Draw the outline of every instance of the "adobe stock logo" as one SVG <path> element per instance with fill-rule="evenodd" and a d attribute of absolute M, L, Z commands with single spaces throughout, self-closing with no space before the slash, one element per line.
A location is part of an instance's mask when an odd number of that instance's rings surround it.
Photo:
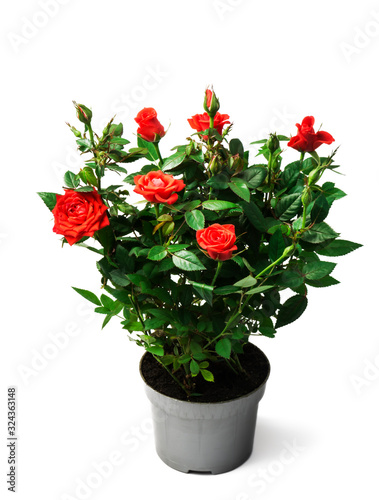
<path fill-rule="evenodd" d="M 365 358 L 363 361 L 364 366 L 360 374 L 355 373 L 350 375 L 350 381 L 357 395 L 360 396 L 367 388 L 371 386 L 374 382 L 379 381 L 379 354 L 372 360 Z"/>
<path fill-rule="evenodd" d="M 347 62 L 350 63 L 356 55 L 358 55 L 365 49 L 369 46 L 373 38 L 378 37 L 379 33 L 379 12 L 371 11 L 371 18 L 362 26 L 354 26 L 354 34 L 352 38 L 351 43 L 343 41 L 339 45 L 341 50 Z"/>
<path fill-rule="evenodd" d="M 44 28 L 49 22 L 53 18 L 58 14 L 62 7 L 70 2 L 70 0 L 39 0 L 38 3 L 40 9 L 35 11 L 29 18 L 24 15 L 21 19 L 21 28 L 19 33 L 9 32 L 7 36 L 10 43 L 15 53 L 19 53 L 22 47 L 26 45 L 39 34 L 40 30 Z"/>

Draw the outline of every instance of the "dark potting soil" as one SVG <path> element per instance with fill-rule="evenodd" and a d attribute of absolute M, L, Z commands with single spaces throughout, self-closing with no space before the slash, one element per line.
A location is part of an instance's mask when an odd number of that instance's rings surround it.
<path fill-rule="evenodd" d="M 202 396 L 190 396 L 189 399 L 184 391 L 173 379 L 164 367 L 156 361 L 150 353 L 146 353 L 142 358 L 141 369 L 144 378 L 147 384 L 158 392 L 173 398 L 185 401 L 200 402 L 219 402 L 237 398 L 251 392 L 260 386 L 264 382 L 268 375 L 269 371 L 269 364 L 265 355 L 257 347 L 249 342 L 244 348 L 244 353 L 239 355 L 240 363 L 248 375 L 236 375 L 228 366 L 225 362 L 211 363 L 208 368 L 214 375 L 215 382 L 206 382 L 200 374 L 196 376 L 195 382 L 196 386 L 194 391 Z"/>

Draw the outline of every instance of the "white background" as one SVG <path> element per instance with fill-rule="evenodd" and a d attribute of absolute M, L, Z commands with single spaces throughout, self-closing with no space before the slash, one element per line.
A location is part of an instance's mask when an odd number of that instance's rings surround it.
<path fill-rule="evenodd" d="M 366 0 L 304 2 L 299 0 L 260 2 L 244 0 L 140 0 L 136 3 L 118 0 L 23 0 L 1 3 L 1 217 L 0 222 L 1 286 L 0 496 L 7 499 L 6 390 L 9 385 L 18 386 L 18 498 L 46 500 L 152 498 L 190 500 L 198 495 L 214 500 L 357 498 L 374 498 L 378 492 L 378 413 L 379 343 L 377 334 L 376 195 L 377 190 L 379 3 Z M 337 158 L 345 176 L 326 175 L 349 195 L 336 203 L 328 221 L 341 237 L 365 244 L 360 250 L 341 258 L 333 275 L 342 283 L 329 289 L 310 289 L 308 310 L 299 321 L 280 330 L 275 340 L 260 338 L 256 343 L 267 353 L 273 368 L 259 412 L 254 454 L 241 468 L 220 476 L 184 475 L 165 466 L 155 454 L 149 407 L 137 369 L 141 353 L 114 319 L 102 332 L 100 316 L 70 286 L 99 291 L 96 256 L 80 248 L 60 247 L 59 237 L 52 232 L 52 216 L 38 197 L 36 191 L 62 192 L 62 174 L 69 169 L 78 172 L 82 161 L 75 152 L 75 141 L 64 121 L 77 126 L 72 99 L 91 107 L 97 129 L 115 114 L 124 124 L 125 136 L 136 144 L 134 115 L 144 106 L 156 107 L 161 123 L 172 126 L 161 144 L 164 156 L 192 132 L 186 118 L 202 112 L 203 92 L 212 83 L 221 101 L 221 112 L 229 114 L 235 125 L 231 137 L 240 137 L 246 145 L 270 131 L 295 135 L 295 123 L 311 113 L 316 119 L 316 126 L 331 133 L 340 147 Z M 327 153 L 329 147 L 323 145 L 318 152 Z"/>

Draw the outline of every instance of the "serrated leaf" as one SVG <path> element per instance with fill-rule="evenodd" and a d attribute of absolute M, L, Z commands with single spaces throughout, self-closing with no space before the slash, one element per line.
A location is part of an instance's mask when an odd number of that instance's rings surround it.
<path fill-rule="evenodd" d="M 203 213 L 199 210 L 192 210 L 194 211 L 186 212 L 185 215 L 185 219 L 187 223 L 192 229 L 197 230 L 203 229 L 205 225 L 205 218 Z"/>
<path fill-rule="evenodd" d="M 251 295 L 259 293 L 263 293 L 268 290 L 273 288 L 273 285 L 263 285 L 252 289 L 246 292 L 246 295 Z"/>
<path fill-rule="evenodd" d="M 336 263 L 321 261 L 316 261 L 308 263 L 304 266 L 302 272 L 306 279 L 313 280 L 317 280 L 322 278 L 328 275 L 333 271 L 336 266 Z"/>
<path fill-rule="evenodd" d="M 287 300 L 281 307 L 278 314 L 276 323 L 275 328 L 282 327 L 298 319 L 302 315 L 305 310 L 307 306 L 308 301 L 306 296 L 302 295 L 295 295 Z"/>
<path fill-rule="evenodd" d="M 151 248 L 149 252 L 147 257 L 149 260 L 158 261 L 162 260 L 167 254 L 167 250 L 165 247 L 158 245 L 160 246 L 155 246 Z"/>
<path fill-rule="evenodd" d="M 104 294 L 102 294 L 100 298 L 101 301 L 104 307 L 109 309 L 110 311 L 113 309 L 114 305 L 114 301 L 109 297 Z"/>
<path fill-rule="evenodd" d="M 296 216 L 302 206 L 301 196 L 297 193 L 293 193 L 286 196 L 279 200 L 275 208 L 275 214 L 280 220 L 287 221 L 291 219 Z"/>
<path fill-rule="evenodd" d="M 164 348 L 160 346 L 145 346 L 145 350 L 150 353 L 157 356 L 163 356 L 164 354 Z"/>
<path fill-rule="evenodd" d="M 87 290 L 74 287 L 72 287 L 76 292 L 89 301 L 98 306 L 100 306 L 102 305 L 100 301 L 94 293 Z"/>
<path fill-rule="evenodd" d="M 208 370 L 202 369 L 200 370 L 201 374 L 206 381 L 210 382 L 214 382 L 214 377 L 212 373 Z"/>
<path fill-rule="evenodd" d="M 196 376 L 200 371 L 200 367 L 196 360 L 191 360 L 190 365 L 190 369 L 192 376 Z"/>
<path fill-rule="evenodd" d="M 228 185 L 231 190 L 238 196 L 247 202 L 251 201 L 250 200 L 250 191 L 247 185 L 246 181 L 240 178 L 232 178 Z"/>
<path fill-rule="evenodd" d="M 267 167 L 254 166 L 256 167 L 251 167 L 247 169 L 240 174 L 242 178 L 246 181 L 249 188 L 254 189 L 258 187 L 262 184 L 265 179 L 267 175 Z"/>
<path fill-rule="evenodd" d="M 241 288 L 236 286 L 228 285 L 221 287 L 215 289 L 214 292 L 215 294 L 220 295 L 228 295 L 232 293 L 241 293 Z"/>
<path fill-rule="evenodd" d="M 251 276 L 247 276 L 246 278 L 240 280 L 233 284 L 234 287 L 247 288 L 249 288 L 253 286 L 257 283 L 257 280 Z"/>
<path fill-rule="evenodd" d="M 175 253 L 172 258 L 175 265 L 177 268 L 187 271 L 193 271 L 204 270 L 206 269 L 201 262 L 197 256 L 191 252 L 186 250 L 182 250 Z"/>
<path fill-rule="evenodd" d="M 66 186 L 70 189 L 76 189 L 80 182 L 79 176 L 70 171 L 67 171 L 64 176 L 64 181 Z"/>
<path fill-rule="evenodd" d="M 317 280 L 306 280 L 306 283 L 310 286 L 317 287 L 315 288 L 320 288 L 332 286 L 341 283 L 333 277 L 329 275 Z"/>
<path fill-rule="evenodd" d="M 304 232 L 301 237 L 304 241 L 315 244 L 321 243 L 328 240 L 334 239 L 340 235 L 337 233 L 325 222 L 320 222 L 322 223 L 317 223 L 310 229 Z"/>
<path fill-rule="evenodd" d="M 313 205 L 311 212 L 311 220 L 313 223 L 316 222 L 320 223 L 321 222 L 327 217 L 330 208 L 326 198 L 322 193 L 321 195 L 317 197 Z"/>
<path fill-rule="evenodd" d="M 228 201 L 218 200 L 207 200 L 202 203 L 203 207 L 209 210 L 213 211 L 224 210 L 239 207 L 236 204 Z"/>
<path fill-rule="evenodd" d="M 50 211 L 52 211 L 54 209 L 57 202 L 57 194 L 55 193 L 41 192 L 36 193 L 38 194 L 45 204 Z"/>
<path fill-rule="evenodd" d="M 265 232 L 266 228 L 266 224 L 265 219 L 260 210 L 254 202 L 248 203 L 243 200 L 240 204 L 243 210 L 250 222 L 257 230 L 261 232 Z"/>
<path fill-rule="evenodd" d="M 194 288 L 198 295 L 210 305 L 212 306 L 213 296 L 213 292 L 214 288 L 215 287 L 204 284 L 198 283 L 191 281 L 190 282 L 191 284 Z"/>
<path fill-rule="evenodd" d="M 222 357 L 229 359 L 231 354 L 231 348 L 232 348 L 230 339 L 226 338 L 223 338 L 216 343 L 215 348 L 217 354 Z"/>
<path fill-rule="evenodd" d="M 361 244 L 352 242 L 347 240 L 339 239 L 334 240 L 325 247 L 321 249 L 317 249 L 316 252 L 321 255 L 328 256 L 342 256 L 347 254 L 361 247 Z"/>

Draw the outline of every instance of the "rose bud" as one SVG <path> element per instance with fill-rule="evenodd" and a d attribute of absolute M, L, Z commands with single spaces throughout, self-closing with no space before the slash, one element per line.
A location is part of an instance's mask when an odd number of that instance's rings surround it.
<path fill-rule="evenodd" d="M 276 134 L 270 134 L 270 136 L 267 142 L 266 141 L 266 145 L 270 152 L 273 153 L 279 148 L 280 144 L 279 140 Z"/>
<path fill-rule="evenodd" d="M 89 125 L 91 121 L 92 117 L 92 111 L 84 105 L 82 104 L 77 104 L 74 100 L 73 102 L 77 112 L 77 118 L 83 123 L 87 125 Z"/>
<path fill-rule="evenodd" d="M 149 142 L 158 142 L 165 134 L 164 128 L 157 118 L 157 111 L 153 108 L 144 108 L 136 115 L 135 120 L 139 126 L 137 130 L 137 134 L 141 136 L 145 140 Z"/>
<path fill-rule="evenodd" d="M 220 103 L 215 94 L 212 90 L 208 89 L 206 89 L 204 101 L 204 109 L 210 117 L 214 118 L 220 107 Z"/>

